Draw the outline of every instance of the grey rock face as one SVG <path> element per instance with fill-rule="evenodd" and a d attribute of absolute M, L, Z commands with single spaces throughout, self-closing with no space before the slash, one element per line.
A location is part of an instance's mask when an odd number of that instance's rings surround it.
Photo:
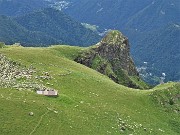
<path fill-rule="evenodd" d="M 111 79 L 117 83 L 123 84 L 126 86 L 132 87 L 134 88 L 138 88 L 132 81 L 129 76 L 135 76 L 139 79 L 139 75 L 137 71 L 134 63 L 130 55 L 130 46 L 128 40 L 121 32 L 117 31 L 111 31 L 98 43 L 94 46 L 92 47 L 88 50 L 80 54 L 75 60 L 77 62 L 87 66 L 96 70 L 101 73 L 106 75 L 111 78 Z"/>
<path fill-rule="evenodd" d="M 129 75 L 138 75 L 138 73 L 135 67 L 135 65 L 130 55 L 130 48 L 129 44 L 128 39 L 124 36 L 118 31 L 111 31 L 110 33 L 103 38 L 101 42 L 97 44 L 97 48 L 95 48 L 95 52 L 98 52 L 95 54 L 97 54 L 103 58 L 107 59 L 111 64 L 114 72 L 115 71 L 119 69 L 120 68 L 126 70 Z"/>

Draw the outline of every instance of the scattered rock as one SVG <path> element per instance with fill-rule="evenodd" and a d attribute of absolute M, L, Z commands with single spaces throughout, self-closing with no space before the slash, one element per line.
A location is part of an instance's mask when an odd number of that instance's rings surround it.
<path fill-rule="evenodd" d="M 125 131 L 126 129 L 124 125 L 123 127 L 122 125 L 121 130 Z"/>
<path fill-rule="evenodd" d="M 34 116 L 34 113 L 33 112 L 29 112 L 30 117 L 31 116 Z"/>
<path fill-rule="evenodd" d="M 81 104 L 85 103 L 83 102 L 85 101 L 80 101 Z"/>
<path fill-rule="evenodd" d="M 53 112 L 57 114 L 58 112 L 59 111 L 55 111 Z"/>

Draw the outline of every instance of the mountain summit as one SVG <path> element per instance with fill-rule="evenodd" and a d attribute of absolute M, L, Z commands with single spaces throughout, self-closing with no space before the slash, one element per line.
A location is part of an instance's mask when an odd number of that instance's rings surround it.
<path fill-rule="evenodd" d="M 110 62 L 112 66 L 114 71 L 118 70 L 120 66 L 123 70 L 126 70 L 129 76 L 130 75 L 138 75 L 138 74 L 135 67 L 134 63 L 130 55 L 130 46 L 128 40 L 121 32 L 117 31 L 111 31 L 97 44 L 97 48 L 95 50 L 100 56 L 106 59 Z"/>
<path fill-rule="evenodd" d="M 121 45 L 124 43 L 122 42 L 128 39 L 124 36 L 123 35 L 122 33 L 116 30 L 112 31 L 110 31 L 102 40 L 101 42 L 107 44 L 117 45 Z"/>
<path fill-rule="evenodd" d="M 110 31 L 100 42 L 95 45 L 79 55 L 75 60 L 77 62 L 87 66 L 96 70 L 101 73 L 106 75 L 110 78 L 117 83 L 122 84 L 129 87 L 138 88 L 142 88 L 139 84 L 138 86 L 138 82 L 142 81 L 140 79 L 134 63 L 130 55 L 130 48 L 128 40 L 121 32 L 114 30 L 115 31 Z"/>

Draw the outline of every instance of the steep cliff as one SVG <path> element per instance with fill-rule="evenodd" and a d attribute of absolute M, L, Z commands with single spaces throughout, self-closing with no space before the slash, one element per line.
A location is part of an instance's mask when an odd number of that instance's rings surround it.
<path fill-rule="evenodd" d="M 94 69 L 103 74 L 108 76 L 109 77 L 114 81 L 117 83 L 122 84 L 126 86 L 135 88 L 139 88 L 143 89 L 148 87 L 139 77 L 139 75 L 137 71 L 134 63 L 130 55 L 130 48 L 128 40 L 121 32 L 117 31 L 110 31 L 100 42 L 80 54 L 75 60 L 77 62 L 87 66 Z"/>

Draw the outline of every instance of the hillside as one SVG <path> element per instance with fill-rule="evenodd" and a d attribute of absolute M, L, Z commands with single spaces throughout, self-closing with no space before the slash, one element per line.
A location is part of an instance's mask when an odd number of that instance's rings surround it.
<path fill-rule="evenodd" d="M 58 43 L 58 41 L 54 39 L 54 38 L 47 35 L 41 32 L 30 31 L 25 28 L 19 24 L 11 18 L 4 16 L 0 16 L 0 40 L 1 42 L 5 42 L 6 44 L 10 44 L 19 43 L 19 41 L 22 45 L 31 46 L 46 46 L 48 44 L 54 43 L 54 44 Z M 62 42 L 61 39 L 59 42 Z"/>
<path fill-rule="evenodd" d="M 136 14 L 126 23 L 125 27 L 128 28 L 135 29 L 139 31 L 144 32 L 154 30 L 161 27 L 161 28 L 166 26 L 167 24 L 172 23 L 178 23 L 180 22 L 180 18 L 178 17 L 180 13 L 180 1 L 178 0 L 157 0 L 155 1 L 154 1 L 149 5 L 148 6 L 141 10 Z"/>
<path fill-rule="evenodd" d="M 76 134 L 81 135 L 100 135 L 111 134 L 115 135 L 122 134 L 144 134 L 142 135 L 151 134 L 155 135 L 159 134 L 176 135 L 180 134 L 179 125 L 180 121 L 179 112 L 179 105 L 180 84 L 176 83 L 169 83 L 160 85 L 149 91 L 137 90 L 131 89 L 115 83 L 107 77 L 87 67 L 72 61 L 78 54 L 78 53 L 87 48 L 64 46 L 54 46 L 47 48 L 28 48 L 14 46 L 10 46 L 0 49 L 0 53 L 8 59 L 9 59 L 16 69 L 22 69 L 26 72 L 26 69 L 33 69 L 32 77 L 16 80 L 21 82 L 25 82 L 29 79 L 34 81 L 47 87 L 50 87 L 59 91 L 59 97 L 55 98 L 47 97 L 38 95 L 33 91 L 27 87 L 19 89 L 7 87 L 1 85 L 0 90 L 0 130 L 2 135 L 25 135 L 23 134 L 37 135 L 41 134 L 46 135 L 72 135 Z M 48 72 L 53 78 L 49 80 L 37 79 L 35 78 L 45 72 Z M 33 116 L 29 116 L 29 112 L 33 112 Z M 2 66 L 3 64 L 2 59 L 0 59 Z"/>
<path fill-rule="evenodd" d="M 162 73 L 166 73 L 166 81 L 169 80 L 179 81 L 180 77 L 180 62 L 179 64 L 180 58 L 180 54 L 179 56 L 180 50 L 180 44 L 179 46 L 180 40 L 180 26 L 177 22 L 176 24 L 170 24 L 162 28 L 146 33 L 142 33 L 133 40 L 135 49 L 136 48 L 138 48 L 138 50 L 134 50 L 132 46 L 132 54 L 136 59 L 135 58 L 137 64 L 142 66 L 143 62 L 148 62 L 148 70 L 154 75 L 160 77 Z"/>
<path fill-rule="evenodd" d="M 136 69 L 136 67 L 132 58 L 130 54 L 130 47 L 129 43 L 128 38 L 124 36 L 120 31 L 115 30 L 107 33 L 107 35 L 99 42 L 95 45 L 84 51 L 74 60 L 77 61 L 77 62 L 87 66 L 107 76 L 117 83 L 124 85 L 128 87 L 143 89 L 148 88 L 148 86 L 140 79 L 139 74 Z"/>
<path fill-rule="evenodd" d="M 85 46 L 93 44 L 99 41 L 100 40 L 100 36 L 96 33 L 82 26 L 80 23 L 73 20 L 68 16 L 62 12 L 58 10 L 50 8 L 48 8 L 38 11 L 36 11 L 32 13 L 22 16 L 16 18 L 15 20 L 21 25 L 27 29 L 31 31 L 38 31 L 48 35 L 54 38 L 58 41 L 58 40 L 62 40 L 63 44 L 78 45 Z"/>
<path fill-rule="evenodd" d="M 180 22 L 179 16 L 180 12 L 180 4 L 179 0 L 145 0 L 147 1 L 140 0 L 136 1 L 128 0 L 118 0 L 120 1 L 115 0 L 111 1 L 107 0 L 78 0 L 80 1 L 68 0 L 71 2 L 67 8 L 63 10 L 68 13 L 68 14 L 82 22 L 100 26 L 105 28 L 112 29 L 124 30 L 124 28 L 135 29 L 139 31 L 143 31 L 152 30 L 166 25 L 173 22 L 176 23 L 176 22 Z"/>
<path fill-rule="evenodd" d="M 11 17 L 14 16 L 19 16 L 24 15 L 28 13 L 33 12 L 37 10 L 43 9 L 45 8 L 52 7 L 56 9 L 61 10 L 67 8 L 67 7 L 69 4 L 69 2 L 68 1 L 56 0 L 37 0 L 39 1 L 35 0 L 0 0 L 0 15 L 11 16 Z"/>
<path fill-rule="evenodd" d="M 144 61 L 147 61 L 151 63 L 149 66 L 151 66 L 150 72 L 159 77 L 162 72 L 166 72 L 168 74 L 166 80 L 167 81 L 176 81 L 180 79 L 179 75 L 179 65 L 176 64 L 179 59 L 179 50 L 178 52 L 179 44 L 178 45 L 179 36 L 175 29 L 168 32 L 168 28 L 170 24 L 179 24 L 180 22 L 179 14 L 180 14 L 180 0 L 145 0 L 147 1 L 140 0 L 136 1 L 128 0 L 115 0 L 111 1 L 107 0 L 82 0 L 78 1 L 70 0 L 71 3 L 69 3 L 68 8 L 64 9 L 65 12 L 82 22 L 91 24 L 96 25 L 102 28 L 109 29 L 117 29 L 124 33 L 123 34 L 127 36 L 131 45 L 131 49 L 132 55 L 138 67 L 141 66 Z M 161 50 L 165 51 L 165 53 L 159 53 L 156 49 L 158 48 Z M 153 77 L 148 79 L 148 82 L 155 83 L 150 80 L 154 79 Z M 156 65 L 153 68 L 153 62 Z M 165 65 L 164 63 L 169 63 Z M 142 50 L 141 52 L 138 50 Z M 175 67 L 175 69 L 171 67 Z M 173 56 L 170 55 L 173 54 Z M 168 61 L 165 60 L 168 59 Z"/>
<path fill-rule="evenodd" d="M 43 8 L 48 7 L 48 5 L 51 3 L 45 0 L 37 0 L 39 1 L 35 0 L 0 0 L 0 15 L 11 16 L 17 16 L 26 14 L 31 12 L 35 10 L 38 10 Z"/>
<path fill-rule="evenodd" d="M 41 10 L 21 16 L 15 17 L 16 18 L 9 17 L 3 16 L 5 15 L 0 16 L 0 40 L 1 42 L 5 42 L 7 44 L 12 44 L 16 42 L 21 43 L 21 45 L 26 46 L 48 46 L 52 44 L 66 44 L 84 46 L 94 44 L 100 40 L 100 36 L 96 33 L 88 29 L 81 25 L 82 24 L 73 20 L 68 16 L 60 11 L 51 8 L 47 8 L 42 10 Z"/>
<path fill-rule="evenodd" d="M 140 0 L 136 1 L 128 0 L 111 0 L 113 1 L 105 0 L 81 0 L 77 1 L 73 0 L 68 0 L 71 2 L 68 7 L 69 8 L 64 9 L 64 11 L 73 17 L 77 19 L 82 22 L 100 26 L 101 27 L 109 29 L 117 29 L 121 30 L 123 27 L 130 19 L 132 17 L 141 10 L 148 5 L 151 4 L 152 0 L 145 0 L 147 1 Z"/>

